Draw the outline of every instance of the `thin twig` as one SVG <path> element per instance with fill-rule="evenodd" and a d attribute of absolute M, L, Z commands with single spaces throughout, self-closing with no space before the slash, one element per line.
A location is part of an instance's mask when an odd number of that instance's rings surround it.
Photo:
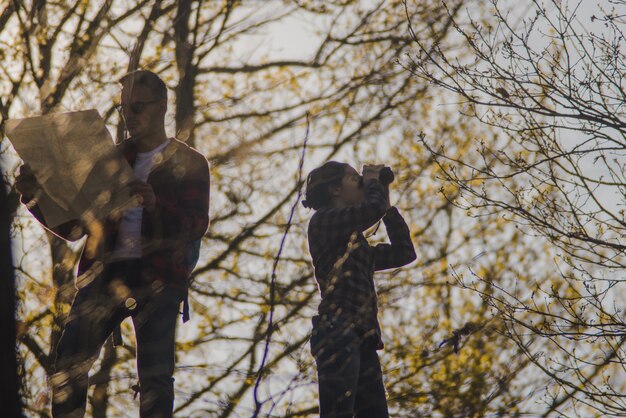
<path fill-rule="evenodd" d="M 303 167 L 309 135 L 310 122 L 309 121 L 309 114 L 307 111 L 306 116 L 306 129 L 304 141 L 298 169 L 298 177 L 297 181 L 298 189 L 296 199 L 291 208 L 287 224 L 276 256 L 274 260 L 271 277 L 270 284 L 269 318 L 263 357 L 257 373 L 257 377 L 253 392 L 254 396 L 255 409 L 253 417 L 257 417 L 262 406 L 262 402 L 258 398 L 258 391 L 261 381 L 269 350 L 269 347 L 273 330 L 273 319 L 275 303 L 276 272 L 285 241 L 291 226 L 294 213 L 302 194 L 302 177 Z"/>

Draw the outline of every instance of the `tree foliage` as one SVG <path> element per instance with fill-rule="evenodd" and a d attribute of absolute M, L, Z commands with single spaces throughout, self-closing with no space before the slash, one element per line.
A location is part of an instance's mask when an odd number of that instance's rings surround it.
<path fill-rule="evenodd" d="M 532 1 L 532 7 L 522 13 L 509 3 L 493 0 L 489 7 L 493 18 L 485 20 L 472 14 L 448 10 L 454 29 L 449 34 L 465 46 L 457 51 L 446 50 L 445 43 L 434 43 L 414 28 L 411 32 L 418 49 L 403 65 L 417 77 L 437 85 L 459 97 L 465 114 L 500 132 L 498 141 L 477 135 L 466 153 L 460 154 L 444 140 L 425 134 L 422 141 L 443 171 L 442 178 L 456 191 L 450 198 L 456 206 L 469 210 L 475 217 L 498 214 L 516 224 L 521 232 L 546 239 L 558 275 L 556 280 L 545 280 L 545 270 L 537 275 L 518 274 L 514 288 L 488 272 L 472 272 L 472 279 L 458 277 L 461 286 L 477 291 L 504 320 L 506 333 L 550 381 L 545 416 L 563 411 L 612 416 L 624 415 L 623 386 L 624 349 L 623 326 L 623 272 L 626 262 L 624 200 L 626 189 L 626 121 L 624 117 L 625 89 L 624 2 L 620 0 L 600 4 L 590 13 L 588 2 Z M 490 292 L 475 287 L 475 282 L 489 283 Z M 409 22 L 416 21 L 408 12 Z"/>

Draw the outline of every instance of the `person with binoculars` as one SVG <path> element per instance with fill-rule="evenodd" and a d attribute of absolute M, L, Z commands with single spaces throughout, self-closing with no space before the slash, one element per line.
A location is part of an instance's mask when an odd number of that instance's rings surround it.
<path fill-rule="evenodd" d="M 382 165 L 364 165 L 362 175 L 346 163 L 330 161 L 310 172 L 307 179 L 305 207 L 315 209 L 308 226 L 308 244 L 322 300 L 318 308 L 319 314 L 313 318 L 313 329 L 311 339 L 311 350 L 317 364 L 319 387 L 320 417 L 324 418 L 333 417 L 389 417 L 380 361 L 376 351 L 384 348 L 377 316 L 377 298 L 373 277 L 375 271 L 400 267 L 414 261 L 416 257 L 408 226 L 396 208 L 389 204 L 389 184 L 395 179 L 391 169 Z M 385 224 L 390 243 L 371 246 L 362 233 L 382 219 Z"/>

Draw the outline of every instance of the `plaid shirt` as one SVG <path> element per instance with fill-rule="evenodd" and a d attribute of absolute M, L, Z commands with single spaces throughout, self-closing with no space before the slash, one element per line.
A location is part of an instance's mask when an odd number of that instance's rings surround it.
<path fill-rule="evenodd" d="M 156 199 L 156 207 L 154 211 L 143 210 L 141 234 L 143 278 L 150 282 L 160 281 L 162 285 L 186 289 L 189 274 L 188 251 L 188 243 L 200 239 L 206 231 L 209 221 L 208 215 L 210 178 L 207 160 L 200 154 L 182 142 L 175 139 L 162 151 L 162 156 L 154 166 L 146 182 L 152 186 Z M 101 272 L 103 265 L 114 250 L 122 217 L 113 218 L 109 217 L 104 222 L 87 225 L 80 221 L 71 221 L 50 230 L 63 239 L 74 241 L 86 234 L 87 240 L 78 267 L 78 286 L 82 287 L 81 282 L 88 283 L 90 279 Z M 129 139 L 117 145 L 131 166 L 135 164 L 137 149 L 133 140 Z M 45 226 L 45 222 L 39 207 L 35 206 L 30 209 L 34 216 Z"/>
<path fill-rule="evenodd" d="M 383 347 L 377 315 L 377 299 L 373 276 L 376 271 L 400 267 L 413 261 L 416 257 L 409 230 L 404 220 L 395 207 L 387 208 L 385 192 L 378 181 L 370 180 L 364 185 L 365 201 L 360 205 L 343 208 L 324 207 L 319 209 L 311 218 L 308 229 L 308 237 L 309 247 L 322 300 L 318 308 L 320 314 L 353 326 L 363 337 L 374 336 L 378 341 L 378 349 Z M 391 244 L 370 245 L 363 235 L 364 231 L 383 218 Z"/>

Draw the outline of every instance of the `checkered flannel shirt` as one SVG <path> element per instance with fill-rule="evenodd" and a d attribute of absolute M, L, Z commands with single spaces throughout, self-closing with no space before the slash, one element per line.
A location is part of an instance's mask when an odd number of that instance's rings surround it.
<path fill-rule="evenodd" d="M 387 208 L 385 191 L 377 180 L 370 180 L 364 185 L 365 201 L 360 205 L 343 208 L 324 207 L 317 210 L 310 220 L 308 231 L 309 247 L 322 300 L 318 308 L 319 314 L 352 326 L 365 338 L 376 337 L 378 349 L 383 347 L 377 315 L 377 299 L 373 276 L 375 271 L 400 267 L 413 261 L 416 257 L 409 229 L 396 207 Z M 391 243 L 370 246 L 362 233 L 382 218 Z"/>

